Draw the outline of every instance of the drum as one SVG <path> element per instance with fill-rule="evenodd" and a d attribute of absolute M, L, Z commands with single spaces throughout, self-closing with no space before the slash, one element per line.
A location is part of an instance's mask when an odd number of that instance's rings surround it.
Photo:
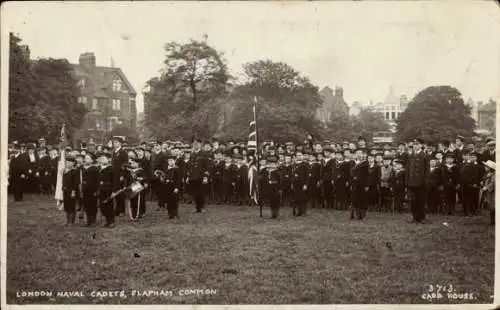
<path fill-rule="evenodd" d="M 135 197 L 143 190 L 144 190 L 144 187 L 139 181 L 132 183 L 129 187 L 126 192 L 126 197 L 127 199 L 131 199 Z"/>

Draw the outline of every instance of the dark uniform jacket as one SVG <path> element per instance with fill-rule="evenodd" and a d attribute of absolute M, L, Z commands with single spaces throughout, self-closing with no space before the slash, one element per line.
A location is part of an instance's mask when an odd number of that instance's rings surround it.
<path fill-rule="evenodd" d="M 437 188 L 441 186 L 442 180 L 442 170 L 441 166 L 437 166 L 432 169 L 429 166 L 429 173 L 427 174 L 426 185 L 429 188 Z"/>
<path fill-rule="evenodd" d="M 99 184 L 99 172 L 98 168 L 94 166 L 91 166 L 87 168 L 83 167 L 82 170 L 82 185 L 83 195 L 86 196 L 90 195 L 94 195 L 98 192 Z"/>
<path fill-rule="evenodd" d="M 126 175 L 124 166 L 128 163 L 128 155 L 126 151 L 122 148 L 121 149 L 117 151 L 113 151 L 112 160 L 113 178 L 114 176 L 113 184 L 114 190 L 118 190 L 119 189 L 125 185 L 125 179 Z M 123 181 L 119 180 L 123 177 Z"/>
<path fill-rule="evenodd" d="M 113 189 L 113 182 L 114 178 L 113 173 L 113 167 L 109 165 L 108 166 L 102 167 L 99 170 L 99 190 L 102 192 L 106 193 L 110 193 Z"/>
<path fill-rule="evenodd" d="M 460 171 L 458 167 L 459 166 L 453 165 L 449 168 L 445 163 L 442 167 L 442 185 L 445 187 L 455 187 L 458 183 L 459 173 Z"/>
<path fill-rule="evenodd" d="M 417 154 L 413 154 L 409 155 L 408 160 L 408 164 L 406 170 L 406 176 L 405 178 L 407 183 L 407 187 L 420 187 L 424 186 L 428 171 L 428 160 L 424 152 L 421 151 Z"/>
<path fill-rule="evenodd" d="M 358 163 L 354 162 L 354 164 L 352 168 L 351 177 L 352 175 L 351 182 L 353 190 L 357 193 L 362 193 L 365 191 L 365 187 L 368 186 L 368 182 L 369 168 L 368 163 L 367 161 L 363 161 Z"/>
<path fill-rule="evenodd" d="M 482 178 L 483 173 L 482 171 L 482 167 L 477 164 L 469 163 L 465 163 L 467 164 L 463 164 L 460 168 L 459 180 L 460 184 L 469 185 L 479 185 L 480 182 Z"/>

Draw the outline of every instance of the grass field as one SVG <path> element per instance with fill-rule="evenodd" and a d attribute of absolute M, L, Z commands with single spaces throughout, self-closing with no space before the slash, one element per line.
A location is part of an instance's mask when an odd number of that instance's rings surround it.
<path fill-rule="evenodd" d="M 350 221 L 347 211 L 312 210 L 303 218 L 292 217 L 290 207 L 283 208 L 279 220 L 270 220 L 268 208 L 264 209 L 264 218 L 259 217 L 258 208 L 227 206 L 208 206 L 208 212 L 194 215 L 192 206 L 182 205 L 180 211 L 181 220 L 170 222 L 165 213 L 155 211 L 151 203 L 145 218 L 141 222 L 130 223 L 127 217 L 119 218 L 115 229 L 64 227 L 65 216 L 50 199 L 33 196 L 20 203 L 9 202 L 8 209 L 7 302 L 11 304 L 44 303 L 205 304 L 263 304 L 400 303 L 492 303 L 494 276 L 494 227 L 489 226 L 487 214 L 475 218 L 430 216 L 430 224 L 407 224 L 408 214 L 400 215 L 369 213 L 365 222 Z M 429 301 L 421 298 L 430 285 L 445 285 L 452 284 L 458 293 L 474 293 L 474 301 L 449 300 L 446 296 Z M 21 292 L 34 291 L 83 291 L 85 297 L 17 297 Z M 132 296 L 132 290 L 172 290 L 172 296 Z M 111 291 L 124 290 L 127 297 L 93 297 L 91 291 Z M 178 296 L 182 289 L 211 289 L 217 291 L 207 295 Z"/>

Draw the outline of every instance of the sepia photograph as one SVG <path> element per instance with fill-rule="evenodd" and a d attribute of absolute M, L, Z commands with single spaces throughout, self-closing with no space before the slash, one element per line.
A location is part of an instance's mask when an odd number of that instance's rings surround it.
<path fill-rule="evenodd" d="M 2 6 L 2 142 L 1 149 L 2 305 L 136 305 L 347 305 L 351 304 L 490 305 L 494 304 L 495 252 L 496 109 L 500 102 L 500 7 L 495 1 L 291 1 L 47 2 L 8 2 Z"/>

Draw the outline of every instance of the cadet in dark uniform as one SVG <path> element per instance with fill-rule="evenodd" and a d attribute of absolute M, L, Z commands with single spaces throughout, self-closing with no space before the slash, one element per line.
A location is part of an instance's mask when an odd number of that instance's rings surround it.
<path fill-rule="evenodd" d="M 366 215 L 367 203 L 367 195 L 369 188 L 367 184 L 369 170 L 368 163 L 364 160 L 365 156 L 364 154 L 365 150 L 360 148 L 356 150 L 356 159 L 352 168 L 351 177 L 351 185 L 352 203 L 353 207 L 351 213 L 351 220 L 355 218 L 355 217 L 360 220 L 364 219 Z"/>
<path fill-rule="evenodd" d="M 325 201 L 326 208 L 333 208 L 334 200 L 334 176 L 336 165 L 335 160 L 333 154 L 333 149 L 327 145 L 323 150 L 325 155 L 325 162 L 322 175 L 323 194 Z"/>
<path fill-rule="evenodd" d="M 368 204 L 368 208 L 373 209 L 379 208 L 378 197 L 379 188 L 380 182 L 380 167 L 375 162 L 375 155 L 370 153 L 367 157 L 368 167 L 368 176 L 366 185 L 368 186 L 367 199 Z"/>
<path fill-rule="evenodd" d="M 391 185 L 394 197 L 394 208 L 397 212 L 401 213 L 403 210 L 403 204 L 405 197 L 406 183 L 405 179 L 406 173 L 403 164 L 403 160 L 398 159 L 394 159 L 393 162 L 394 166 L 393 175 L 390 179 L 391 181 Z"/>
<path fill-rule="evenodd" d="M 66 213 L 66 218 L 67 220 L 66 225 L 74 224 L 76 216 L 76 206 L 78 187 L 79 183 L 78 176 L 78 171 L 73 168 L 76 162 L 74 158 L 69 157 L 66 158 L 65 169 L 63 176 L 63 185 L 62 183 L 63 197 L 64 210 Z"/>
<path fill-rule="evenodd" d="M 21 150 L 17 150 L 17 151 L 12 158 L 10 164 L 9 172 L 11 176 L 11 185 L 13 189 L 14 199 L 16 201 L 22 201 L 25 190 L 27 170 L 27 165 L 26 156 L 19 151 Z"/>
<path fill-rule="evenodd" d="M 126 175 L 125 166 L 128 162 L 128 155 L 126 151 L 122 148 L 123 139 L 119 137 L 115 137 L 113 140 L 113 146 L 114 148 L 112 158 L 113 178 L 114 176 L 113 185 L 113 191 L 117 191 L 125 186 L 125 177 Z M 125 198 L 124 194 L 119 194 L 115 199 L 115 215 L 117 216 L 125 214 Z"/>
<path fill-rule="evenodd" d="M 278 158 L 275 156 L 267 156 L 267 164 L 268 168 L 266 170 L 265 175 L 267 179 L 266 185 L 264 191 L 265 195 L 268 200 L 271 211 L 271 218 L 276 219 L 279 215 L 279 211 L 281 203 L 281 195 L 280 172 L 277 168 L 277 164 Z"/>
<path fill-rule="evenodd" d="M 350 178 L 350 171 L 351 169 L 349 161 L 344 161 L 344 154 L 340 151 L 336 153 L 337 160 L 335 166 L 334 177 L 335 199 L 336 207 L 341 210 L 347 209 L 348 199 L 348 181 Z"/>
<path fill-rule="evenodd" d="M 181 182 L 181 176 L 179 168 L 175 164 L 175 156 L 168 156 L 168 166 L 165 171 L 164 190 L 166 194 L 166 198 L 167 208 L 169 219 L 179 218 L 178 214 L 179 202 L 179 197 Z"/>
<path fill-rule="evenodd" d="M 479 166 L 477 163 L 473 163 L 470 159 L 471 155 L 468 151 L 463 151 L 463 162 L 460 168 L 459 180 L 460 182 L 460 189 L 462 193 L 463 201 L 464 216 L 471 216 L 476 214 L 479 197 L 480 182 L 482 178 L 482 174 Z M 477 159 L 477 153 L 471 154 Z"/>
<path fill-rule="evenodd" d="M 212 183 L 214 195 L 214 199 L 216 204 L 220 204 L 224 201 L 223 180 L 223 175 L 224 171 L 225 163 L 222 157 L 222 153 L 220 149 L 216 149 L 214 156 L 215 156 L 213 167 L 213 183 Z"/>
<path fill-rule="evenodd" d="M 84 160 L 84 164 L 82 168 L 82 195 L 83 207 L 86 214 L 86 225 L 87 227 L 96 223 L 97 211 L 98 190 L 99 182 L 99 173 L 98 169 L 94 164 L 94 157 L 92 153 L 87 153 Z"/>
<path fill-rule="evenodd" d="M 40 193 L 46 195 L 50 195 L 50 159 L 45 148 L 43 148 L 39 150 L 39 163 L 40 185 Z"/>
<path fill-rule="evenodd" d="M 293 171 L 292 170 L 292 158 L 291 154 L 285 154 L 284 158 L 284 162 L 279 168 L 281 176 L 280 177 L 281 181 L 282 199 L 282 205 L 286 204 L 284 203 L 289 203 L 291 198 L 291 183 Z"/>
<path fill-rule="evenodd" d="M 322 166 L 317 160 L 316 156 L 312 152 L 309 156 L 310 170 L 309 169 L 308 185 L 309 197 L 311 208 L 315 208 L 317 205 L 322 206 L 321 196 L 321 192 Z"/>
<path fill-rule="evenodd" d="M 454 160 L 455 154 L 452 152 L 448 152 L 445 156 L 445 163 L 442 167 L 442 181 L 443 191 L 445 203 L 447 209 L 448 215 L 452 215 L 454 213 L 456 204 L 456 198 L 457 192 L 459 171 L 458 167 L 454 164 Z"/>
<path fill-rule="evenodd" d="M 105 219 L 105 223 L 104 227 L 114 228 L 115 214 L 113 204 L 113 199 L 106 202 L 104 201 L 109 198 L 113 192 L 113 180 L 114 182 L 113 168 L 110 164 L 111 159 L 111 155 L 103 152 L 98 155 L 98 159 L 100 163 L 99 176 L 99 197 L 101 213 Z"/>
<path fill-rule="evenodd" d="M 408 156 L 408 167 L 406 171 L 405 179 L 407 183 L 407 187 L 411 196 L 411 208 L 414 222 L 421 223 L 425 220 L 425 180 L 427 179 L 428 165 L 428 160 L 422 148 L 423 141 L 420 139 L 415 139 L 413 145 L 414 148 L 412 154 Z"/>
<path fill-rule="evenodd" d="M 129 153 L 129 166 L 131 169 L 126 171 L 126 185 L 129 186 L 133 183 L 138 182 L 144 187 L 142 188 L 147 188 L 146 177 L 145 171 L 139 166 L 139 162 L 134 152 Z M 130 213 L 130 218 L 134 221 L 140 218 L 144 214 L 140 211 L 145 211 L 145 189 L 135 194 L 135 196 L 129 199 Z"/>
<path fill-rule="evenodd" d="M 442 171 L 440 167 L 437 163 L 437 159 L 430 159 L 429 166 L 429 171 L 427 175 L 426 186 L 426 195 L 427 205 L 432 213 L 436 214 L 441 211 L 441 196 L 440 189 L 441 185 Z"/>
<path fill-rule="evenodd" d="M 205 156 L 201 151 L 200 146 L 201 140 L 196 139 L 193 145 L 192 163 L 187 175 L 188 180 L 191 193 L 195 204 L 196 210 L 195 212 L 199 213 L 203 211 L 205 203 L 205 199 L 203 191 L 203 185 L 208 183 L 209 174 L 208 171 L 207 162 Z"/>
<path fill-rule="evenodd" d="M 308 190 L 307 182 L 308 184 L 309 167 L 307 163 L 302 160 L 304 160 L 302 151 L 296 151 L 296 163 L 294 171 L 293 180 L 293 202 L 297 205 L 298 211 L 295 215 L 298 216 L 302 216 L 306 214 L 308 198 L 307 194 Z"/>

